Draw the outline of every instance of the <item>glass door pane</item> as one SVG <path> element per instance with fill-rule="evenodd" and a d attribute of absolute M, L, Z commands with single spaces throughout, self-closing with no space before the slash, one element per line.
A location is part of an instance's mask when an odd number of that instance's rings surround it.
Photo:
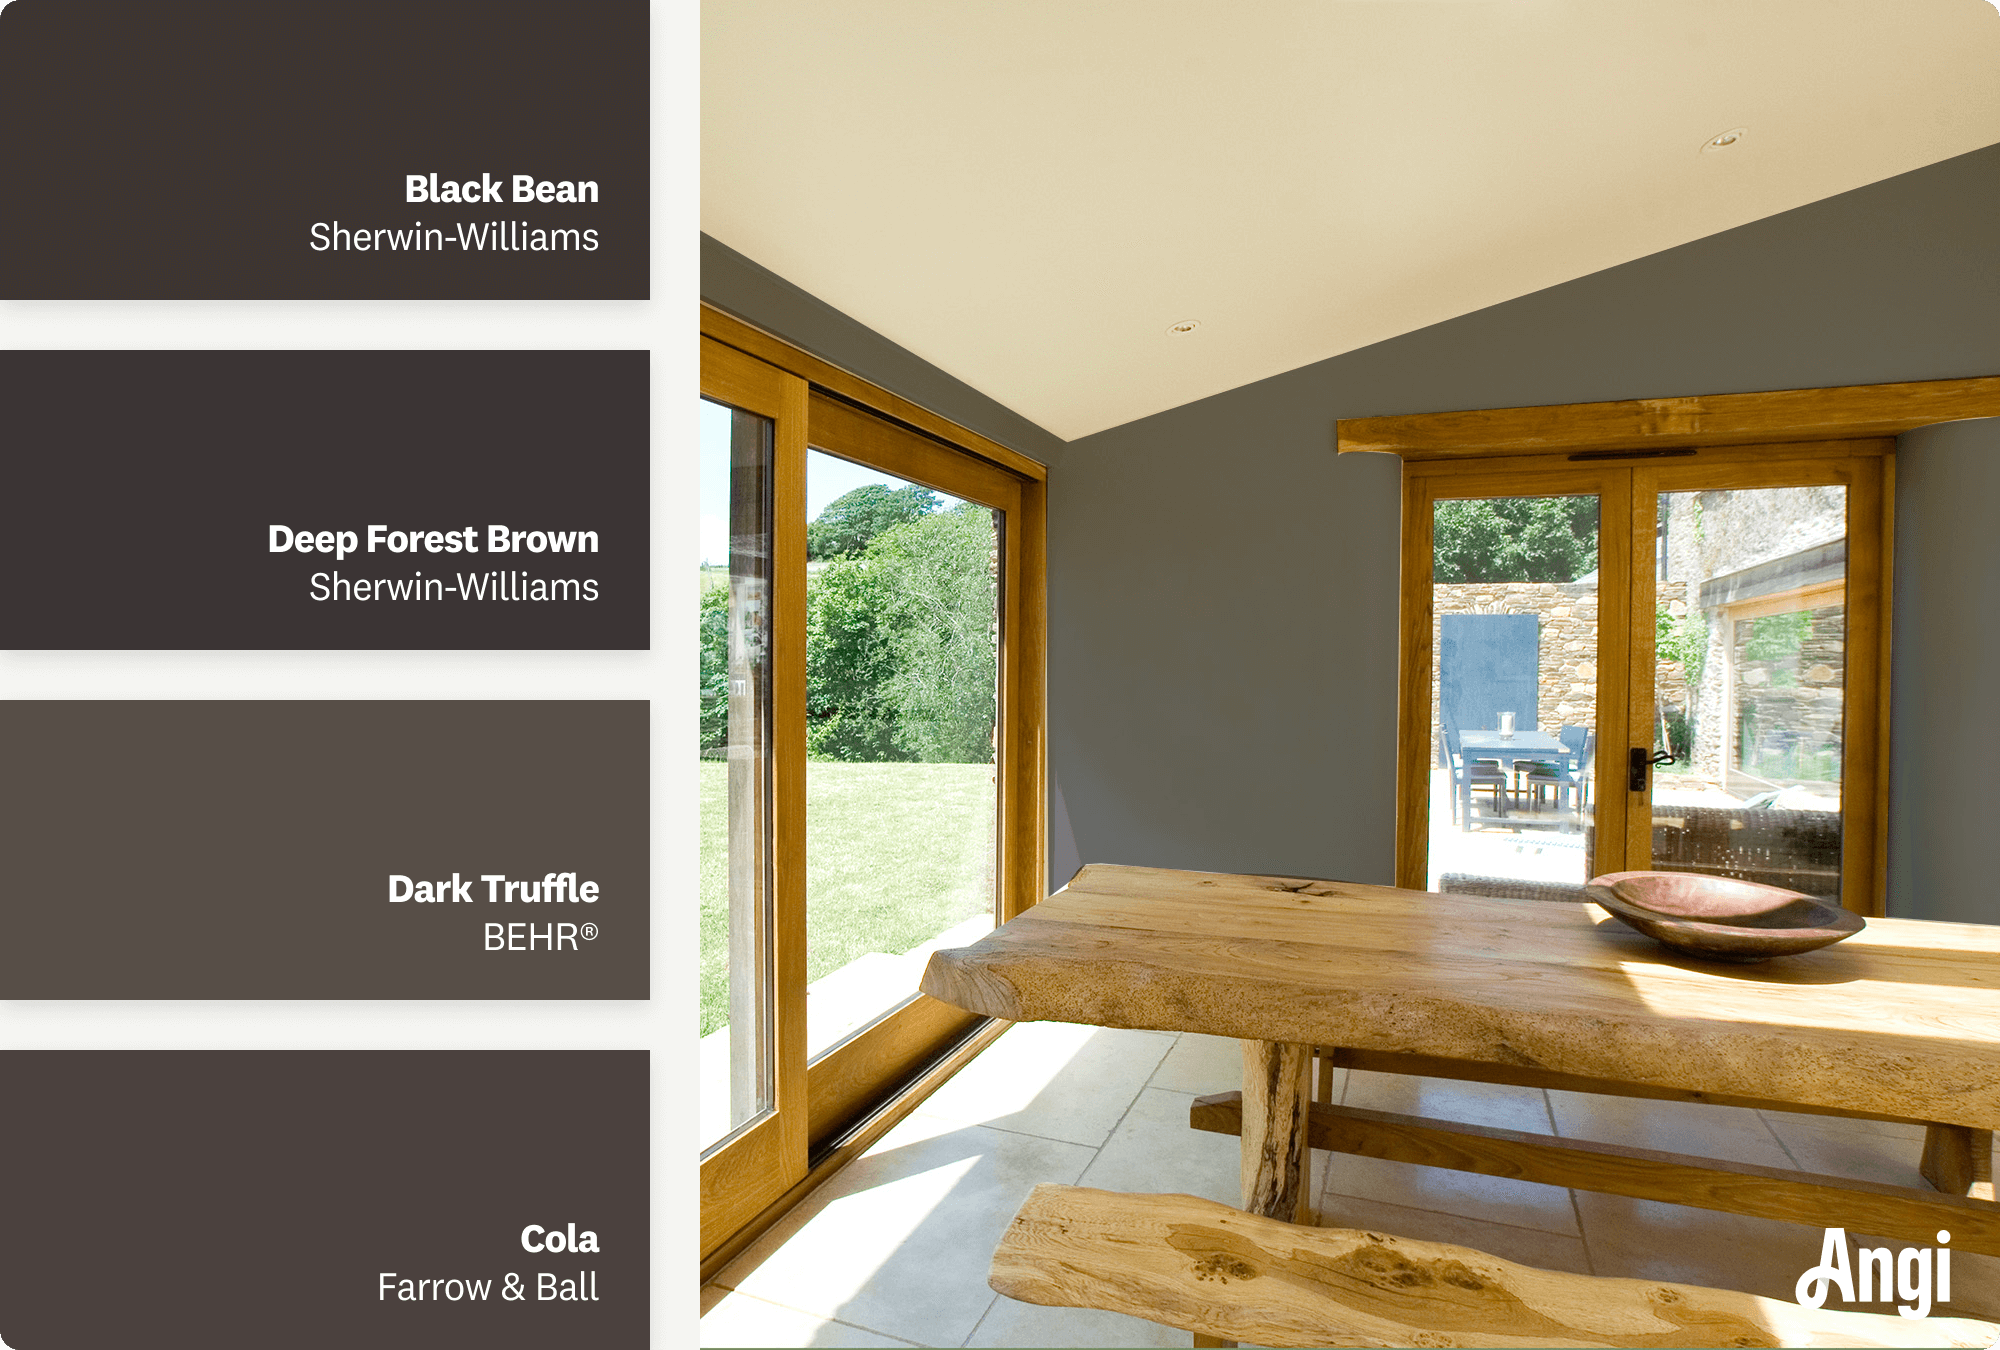
<path fill-rule="evenodd" d="M 998 655 L 1000 637 L 1001 513 L 817 450 L 810 450 L 807 473 L 807 1054 L 814 1060 L 912 999 L 931 950 L 968 944 L 994 926 L 996 905 Z"/>
<path fill-rule="evenodd" d="M 1593 768 L 1598 730 L 1598 561 L 1600 498 L 1594 494 L 1438 500 L 1433 509 L 1431 760 L 1428 887 L 1437 891 L 1544 899 L 1578 899 L 1593 870 Z"/>
<path fill-rule="evenodd" d="M 1662 493 L 1658 499 L 1654 754 L 1674 757 L 1655 771 L 1651 783 L 1652 868 L 1729 876 L 1826 897 L 1839 897 L 1842 854 L 1841 790 L 1846 682 L 1847 491 L 1839 485 Z"/>
<path fill-rule="evenodd" d="M 772 1109 L 772 1090 L 771 639 L 773 425 L 770 419 L 705 398 L 700 403 L 701 584 L 700 597 L 700 1016 L 700 1143 L 705 1152 Z"/>

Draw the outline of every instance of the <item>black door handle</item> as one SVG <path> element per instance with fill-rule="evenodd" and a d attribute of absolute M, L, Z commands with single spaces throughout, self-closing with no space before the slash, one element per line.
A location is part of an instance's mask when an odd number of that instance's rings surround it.
<path fill-rule="evenodd" d="M 1629 750 L 1629 789 L 1635 792 L 1645 792 L 1648 786 L 1648 771 L 1651 766 L 1675 763 L 1675 757 L 1667 751 L 1650 752 L 1644 748 L 1635 746 Z"/>

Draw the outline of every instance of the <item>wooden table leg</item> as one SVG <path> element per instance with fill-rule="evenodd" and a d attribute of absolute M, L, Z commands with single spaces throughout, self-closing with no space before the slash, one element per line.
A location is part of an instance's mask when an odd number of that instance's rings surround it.
<path fill-rule="evenodd" d="M 1306 1143 L 1311 1095 L 1310 1075 L 1312 1053 L 1310 1045 L 1256 1041 L 1243 1041 L 1243 1131 L 1241 1137 L 1242 1209 L 1290 1222 L 1308 1222 L 1310 1215 L 1310 1152 Z"/>
<path fill-rule="evenodd" d="M 1294 1223 L 1311 1221 L 1310 1152 L 1306 1141 L 1312 1093 L 1312 1049 L 1311 1045 L 1247 1040 L 1241 1042 L 1243 1057 L 1241 1160 L 1242 1209 Z M 1196 1334 L 1192 1340 L 1195 1347 L 1227 1347 L 1237 1343 Z"/>
<path fill-rule="evenodd" d="M 1994 1132 L 1955 1125 L 1932 1123 L 1927 1125 L 1920 1172 L 1933 1187 L 1943 1193 L 1991 1201 L 1996 1197 L 1991 1169 Z"/>

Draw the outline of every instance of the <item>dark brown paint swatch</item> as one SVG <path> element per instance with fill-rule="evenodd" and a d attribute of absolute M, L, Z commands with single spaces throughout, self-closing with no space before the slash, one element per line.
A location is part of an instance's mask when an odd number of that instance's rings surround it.
<path fill-rule="evenodd" d="M 649 355 L 641 351 L 0 351 L 0 408 L 6 409 L 5 454 L 0 463 L 0 648 L 22 649 L 644 649 L 650 644 Z"/>
<path fill-rule="evenodd" d="M 636 701 L 290 702 L 19 701 L 0 703 L 0 849 L 9 877 L 0 894 L 0 999 L 641 999 L 649 997 L 649 708 Z"/>
<path fill-rule="evenodd" d="M 221 1350 L 571 1346 L 636 1350 L 649 1344 L 649 1074 L 644 1052 L 52 1052 L 0 1051 L 0 1254 L 0 1341 L 23 1350 L 103 1350 L 166 1345 Z"/>
<path fill-rule="evenodd" d="M 220 0 L 16 0 L 0 11 L 0 173 L 8 206 L 0 221 L 0 295 L 16 299 L 180 298 L 645 299 L 649 293 L 649 12 L 644 0 L 421 0 L 346 0 L 337 6 Z"/>

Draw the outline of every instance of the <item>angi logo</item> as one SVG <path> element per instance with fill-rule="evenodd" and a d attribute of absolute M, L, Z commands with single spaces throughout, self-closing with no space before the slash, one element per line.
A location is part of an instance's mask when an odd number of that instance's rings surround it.
<path fill-rule="evenodd" d="M 1941 1230 L 1937 1234 L 1938 1249 L 1908 1247 L 1897 1253 L 1888 1248 L 1858 1249 L 1851 1265 L 1845 1229 L 1835 1228 L 1826 1230 L 1819 1264 L 1802 1273 L 1795 1287 L 1795 1299 L 1799 1306 L 1818 1309 L 1826 1302 L 1830 1287 L 1838 1290 L 1843 1302 L 1892 1302 L 1899 1298 L 1911 1301 L 1897 1306 L 1899 1316 L 1918 1320 L 1930 1315 L 1935 1273 L 1935 1301 L 1942 1304 L 1950 1300 L 1950 1232 Z"/>

